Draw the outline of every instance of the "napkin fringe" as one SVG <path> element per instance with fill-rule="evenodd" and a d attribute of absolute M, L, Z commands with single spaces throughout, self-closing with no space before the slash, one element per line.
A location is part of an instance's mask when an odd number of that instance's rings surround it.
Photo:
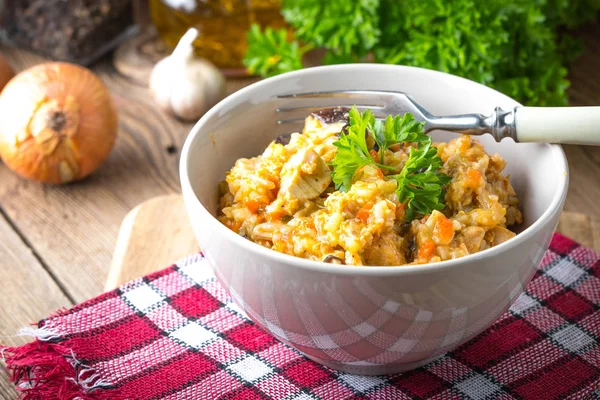
<path fill-rule="evenodd" d="M 93 368 L 87 366 L 78 360 L 72 350 L 60 343 L 60 336 L 49 330 L 43 328 L 35 329 L 27 328 L 22 330 L 22 334 L 36 336 L 34 341 L 18 347 L 0 347 L 0 358 L 5 361 L 10 380 L 15 384 L 17 390 L 21 392 L 21 399 L 26 400 L 58 398 L 77 398 L 83 400 L 115 400 L 121 398 L 118 390 L 103 382 Z"/>

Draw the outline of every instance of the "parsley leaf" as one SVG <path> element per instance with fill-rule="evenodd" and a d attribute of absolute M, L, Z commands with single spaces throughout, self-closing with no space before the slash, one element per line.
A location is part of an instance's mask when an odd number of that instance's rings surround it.
<path fill-rule="evenodd" d="M 297 41 L 288 42 L 288 33 L 285 29 L 275 30 L 270 27 L 261 32 L 259 25 L 253 24 L 248 32 L 247 38 L 248 44 L 248 48 L 245 56 L 243 60 L 244 64 L 252 74 L 258 74 L 262 76 L 272 76 L 302 68 L 302 57 L 312 46 L 307 46 L 301 47 Z"/>
<path fill-rule="evenodd" d="M 419 144 L 417 149 L 411 148 L 408 159 L 403 169 L 399 174 L 392 176 L 398 182 L 397 193 L 399 203 L 407 203 L 406 212 L 406 217 L 407 221 L 411 221 L 417 213 L 423 215 L 431 213 L 434 210 L 441 210 L 445 208 L 443 201 L 444 194 L 443 187 L 450 182 L 451 177 L 439 171 L 443 165 L 441 158 L 437 154 L 437 149 L 432 146 L 431 138 L 427 141 Z"/>
<path fill-rule="evenodd" d="M 380 0 L 283 0 L 282 13 L 286 21 L 296 29 L 296 33 L 299 39 L 327 49 L 339 56 L 344 56 L 355 54 L 362 56 L 375 46 L 379 39 L 380 35 L 378 9 Z"/>
<path fill-rule="evenodd" d="M 377 47 L 375 54 L 378 62 L 416 66 L 443 71 L 471 79 L 487 85 L 495 79 L 494 72 L 497 62 L 497 53 L 509 38 L 502 24 L 507 15 L 497 12 L 493 4 L 498 1 L 492 0 L 483 8 L 478 1 L 472 0 L 439 1 L 403 0 L 398 2 L 394 0 L 382 0 L 380 11 L 383 24 L 382 30 L 388 34 Z M 382 14 L 393 14 L 388 10 L 395 10 L 393 19 Z"/>
<path fill-rule="evenodd" d="M 366 140 L 367 128 L 374 123 L 375 119 L 370 110 L 365 111 L 362 115 L 354 106 L 349 112 L 349 125 L 348 129 L 340 133 L 339 139 L 332 144 L 338 148 L 334 158 L 331 164 L 333 167 L 332 178 L 336 188 L 342 191 L 348 191 L 352 183 L 352 179 L 358 170 L 364 166 L 375 163 L 369 152 Z"/>
<path fill-rule="evenodd" d="M 402 116 L 398 115 L 394 117 L 390 115 L 386 118 L 385 123 L 379 120 L 375 122 L 371 129 L 375 141 L 379 148 L 380 163 L 384 163 L 384 151 L 394 144 L 406 142 L 416 142 L 418 143 L 425 142 L 430 139 L 424 132 L 424 123 L 416 121 L 411 113 L 407 113 Z"/>

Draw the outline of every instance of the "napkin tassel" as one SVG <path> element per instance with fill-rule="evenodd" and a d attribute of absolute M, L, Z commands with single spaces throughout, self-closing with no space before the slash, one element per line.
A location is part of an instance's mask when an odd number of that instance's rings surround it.
<path fill-rule="evenodd" d="M 71 349 L 64 346 L 57 342 L 56 338 L 46 332 L 37 332 L 37 337 L 34 341 L 18 347 L 0 347 L 0 359 L 4 359 L 11 380 L 22 394 L 21 399 L 26 400 L 58 398 L 63 399 L 77 398 L 83 400 L 120 399 L 118 390 L 103 383 L 90 367 L 86 366 L 76 359 Z"/>

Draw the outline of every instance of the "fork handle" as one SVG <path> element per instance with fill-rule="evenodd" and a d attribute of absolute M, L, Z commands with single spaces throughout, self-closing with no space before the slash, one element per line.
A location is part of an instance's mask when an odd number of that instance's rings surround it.
<path fill-rule="evenodd" d="M 514 112 L 515 120 L 516 141 L 523 142 L 538 142 L 572 144 L 593 145 L 600 145 L 600 106 L 590 107 L 517 107 Z"/>
<path fill-rule="evenodd" d="M 471 135 L 481 135 L 485 133 L 491 133 L 497 142 L 509 136 L 518 142 L 536 142 L 593 145 L 600 145 L 600 107 L 596 106 L 589 107 L 517 107 L 512 110 L 507 111 L 497 107 L 491 115 L 472 114 L 438 117 L 426 114 L 425 121 L 425 131 L 437 129 L 463 133 Z"/>

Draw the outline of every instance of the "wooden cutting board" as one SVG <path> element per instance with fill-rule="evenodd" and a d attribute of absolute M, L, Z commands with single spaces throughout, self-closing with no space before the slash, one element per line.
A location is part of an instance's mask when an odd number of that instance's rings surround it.
<path fill-rule="evenodd" d="M 172 263 L 188 255 L 199 251 L 183 202 L 181 195 L 173 194 L 153 198 L 141 204 L 132 210 L 125 218 L 121 226 L 105 289 L 110 290 L 128 281 L 166 267 Z M 558 229 L 561 233 L 572 238 L 585 246 L 591 247 L 600 252 L 600 221 L 595 221 L 585 214 L 564 211 L 562 215 Z"/>
<path fill-rule="evenodd" d="M 155 197 L 142 203 L 128 213 L 121 225 L 114 254 L 105 287 L 106 291 L 111 290 L 128 281 L 137 278 L 166 267 L 184 257 L 199 251 L 192 228 L 185 209 L 182 196 L 178 194 L 172 194 Z"/>

